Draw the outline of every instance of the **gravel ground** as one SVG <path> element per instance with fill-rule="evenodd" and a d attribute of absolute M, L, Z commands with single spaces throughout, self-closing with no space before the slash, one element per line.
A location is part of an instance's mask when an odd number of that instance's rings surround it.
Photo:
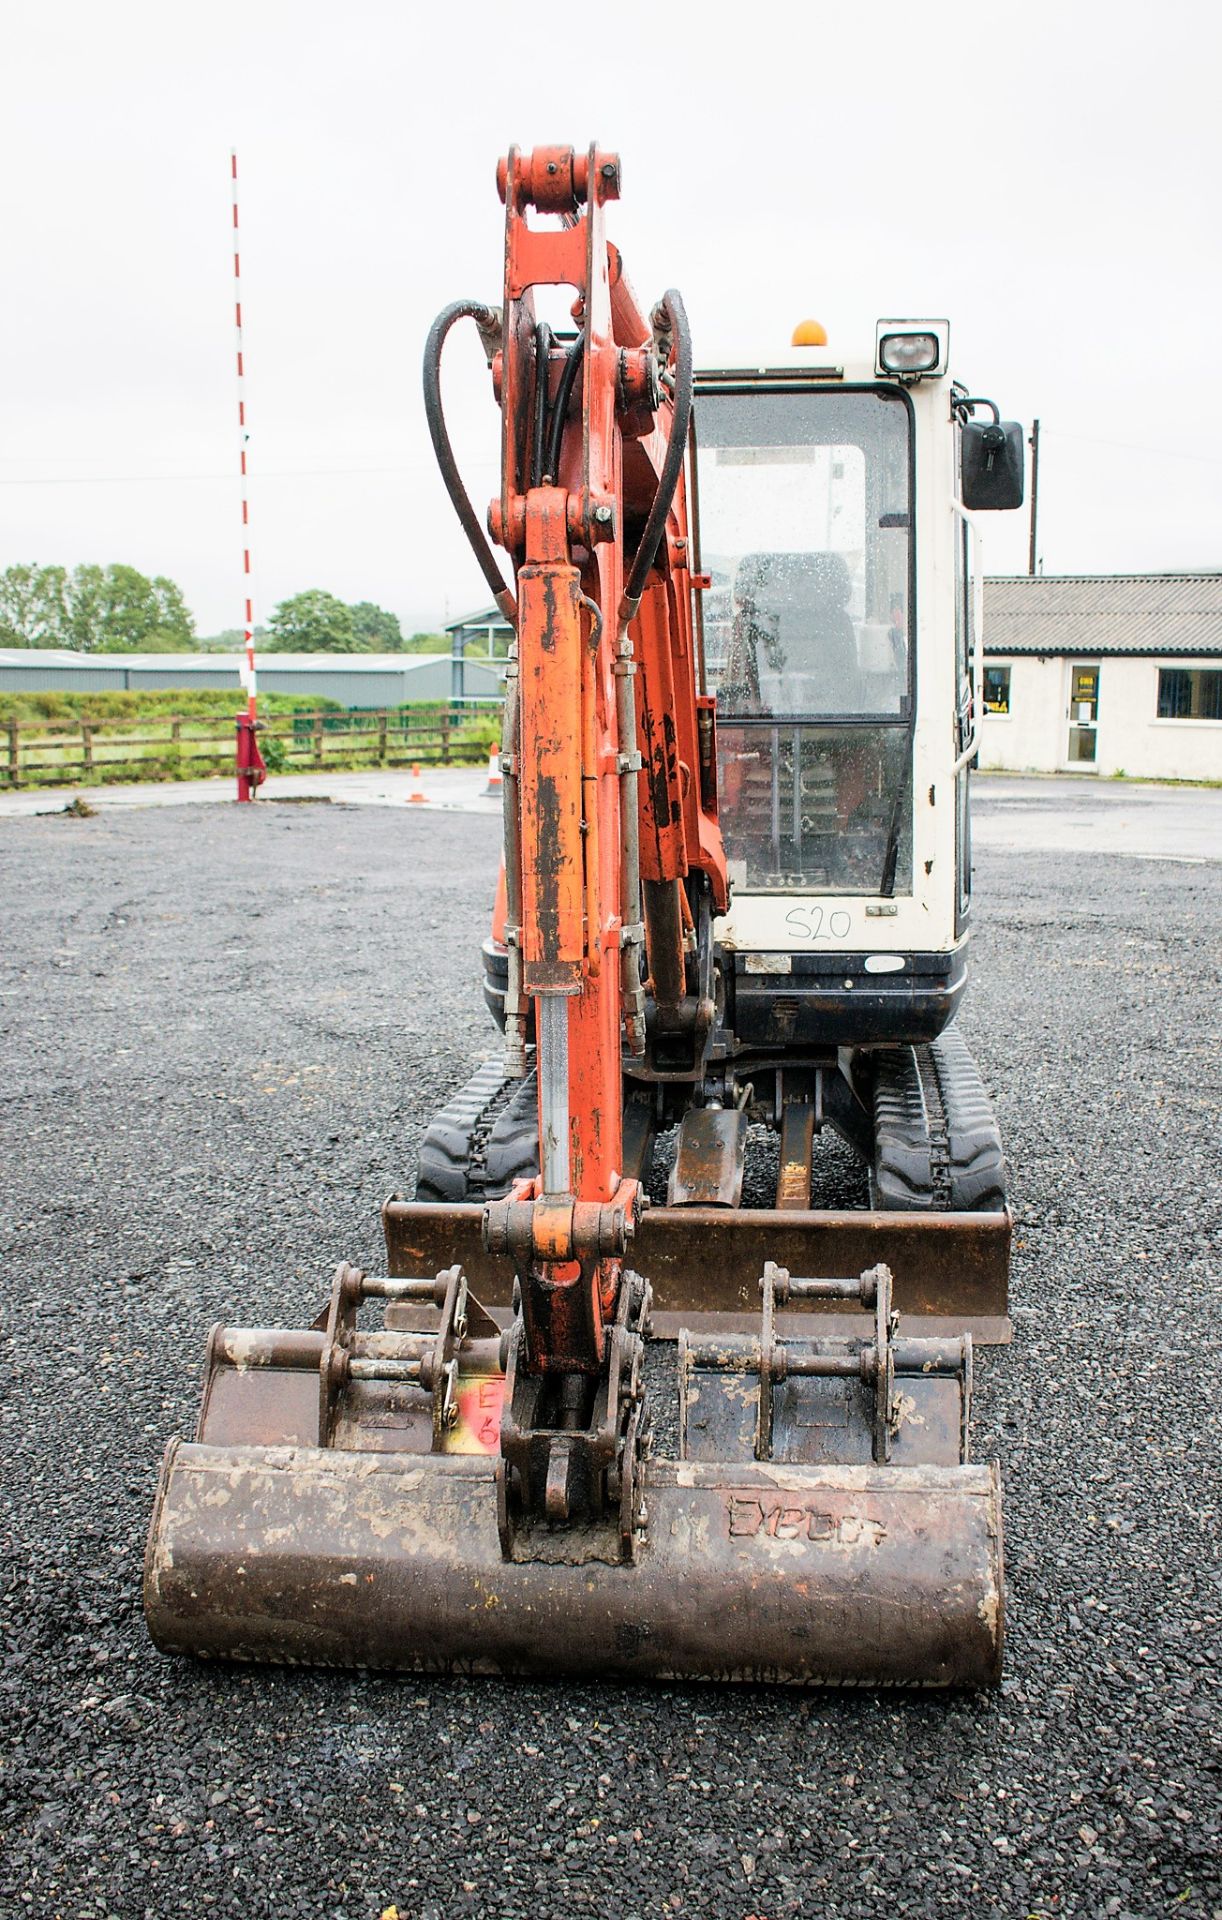
<path fill-rule="evenodd" d="M 420 1126 L 489 1046 L 473 967 L 495 865 L 494 819 L 265 805 L 2 821 L 5 1176 L 0 1202 L 6 1318 L 3 1370 L 3 1833 L 0 1911 L 99 1920 L 216 1913 L 254 1920 L 456 1916 L 687 1915 L 731 1920 L 799 1914 L 1222 1915 L 1218 1862 L 1217 1565 L 1217 1094 L 1215 939 L 1222 869 L 993 851 L 979 858 L 976 979 L 963 1020 L 1002 1112 L 1019 1219 L 1014 1276 L 1015 1345 L 979 1365 L 977 1454 L 999 1453 L 1006 1477 L 1011 1629 L 1006 1684 L 993 1698 L 806 1695 L 712 1688 L 644 1690 L 212 1669 L 154 1655 L 139 1612 L 144 1534 L 164 1438 L 193 1424 L 203 1338 L 211 1321 L 309 1320 L 339 1256 L 380 1264 L 379 1201 L 409 1175 Z"/>

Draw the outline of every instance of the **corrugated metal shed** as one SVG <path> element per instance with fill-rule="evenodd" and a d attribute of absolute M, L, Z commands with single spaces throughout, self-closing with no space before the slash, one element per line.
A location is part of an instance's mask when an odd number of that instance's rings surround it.
<path fill-rule="evenodd" d="M 91 655 L 48 649 L 0 649 L 0 692 L 84 692 L 214 688 L 240 690 L 239 654 L 129 654 Z M 448 701 L 451 692 L 450 655 L 364 654 L 360 655 L 263 653 L 257 662 L 260 691 L 330 698 L 350 707 L 384 707 L 408 701 Z M 502 673 L 493 662 L 468 661 L 465 696 L 483 698 L 500 696 Z"/>
<path fill-rule="evenodd" d="M 105 659 L 68 651 L 52 649 L 7 649 L 0 649 L 0 693 L 53 692 L 72 693 L 126 690 L 128 681 L 123 669 L 125 662 L 112 656 Z M 222 672 L 217 678 L 192 678 L 179 684 L 222 687 L 237 684 Z"/>
<path fill-rule="evenodd" d="M 985 582 L 984 650 L 986 654 L 1109 656 L 1222 656 L 1222 573 L 1200 573 L 1086 576 L 994 577 Z"/>

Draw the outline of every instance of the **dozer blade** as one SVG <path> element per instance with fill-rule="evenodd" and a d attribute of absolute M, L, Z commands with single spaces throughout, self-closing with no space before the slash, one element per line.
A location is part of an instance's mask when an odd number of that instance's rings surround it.
<path fill-rule="evenodd" d="M 152 1638 L 163 1650 L 232 1658 L 436 1671 L 869 1685 L 986 1686 L 999 1679 L 1003 1628 L 1001 1505 L 996 1465 L 964 1465 L 971 1378 L 971 1337 L 939 1341 L 898 1336 L 885 1267 L 849 1280 L 797 1280 L 770 1264 L 758 1281 L 755 1335 L 713 1334 L 697 1317 L 675 1345 L 635 1334 L 648 1328 L 649 1288 L 634 1275 L 623 1352 L 639 1357 L 607 1389 L 620 1446 L 585 1505 L 558 1524 L 530 1505 L 510 1447 L 518 1410 L 520 1323 L 501 1335 L 454 1267 L 429 1280 L 338 1271 L 325 1330 L 215 1330 L 197 1439 L 168 1447 L 145 1559 L 145 1607 Z M 785 1332 L 800 1306 L 852 1301 L 871 1330 L 869 1339 Z M 362 1331 L 361 1310 L 383 1302 L 387 1316 L 432 1310 L 431 1330 Z M 668 1418 L 676 1458 L 655 1457 L 647 1439 L 651 1406 Z M 562 1453 L 583 1436 L 556 1429 L 531 1433 L 551 1489 L 547 1447 Z"/>
<path fill-rule="evenodd" d="M 968 1331 L 978 1345 L 1009 1343 L 1008 1276 L 1012 1220 L 1009 1211 L 906 1213 L 858 1209 L 769 1209 L 698 1206 L 653 1206 L 639 1220 L 632 1257 L 653 1285 L 655 1330 L 670 1338 L 695 1316 L 721 1331 L 743 1331 L 759 1316 L 758 1276 L 769 1261 L 795 1272 L 853 1273 L 883 1262 L 895 1273 L 895 1307 L 936 1337 Z M 390 1273 L 409 1275 L 457 1261 L 491 1311 L 508 1305 L 511 1275 L 483 1248 L 481 1205 L 406 1201 L 392 1197 L 382 1210 Z M 847 1320 L 836 1300 L 821 1303 L 838 1325 Z"/>

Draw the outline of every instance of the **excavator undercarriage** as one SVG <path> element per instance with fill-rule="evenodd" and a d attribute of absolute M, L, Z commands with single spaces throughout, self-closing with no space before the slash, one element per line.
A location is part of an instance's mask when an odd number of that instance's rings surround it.
<path fill-rule="evenodd" d="M 385 1203 L 386 1272 L 341 1266 L 312 1328 L 213 1330 L 196 1439 L 169 1444 L 149 1540 L 144 1603 L 157 1645 L 204 1655 L 447 1671 L 925 1686 L 988 1685 L 1000 1676 L 1004 1607 L 999 1473 L 969 1460 L 973 1343 L 1006 1341 L 1009 1225 L 998 1131 L 954 1019 L 966 972 L 966 783 L 978 709 L 967 640 L 958 670 L 915 625 L 911 433 L 924 430 L 904 378 L 845 381 L 842 372 L 714 376 L 708 471 L 758 503 L 770 463 L 785 468 L 788 501 L 743 534 L 742 557 L 701 570 L 691 337 L 677 293 L 642 314 L 602 225 L 620 184 L 615 155 L 557 147 L 510 153 L 497 178 L 507 217 L 504 304 L 457 301 L 436 323 L 426 351 L 425 404 L 443 479 L 512 634 L 502 737 L 504 868 L 483 986 L 504 1043 L 424 1133 L 415 1196 Z M 461 319 L 476 322 L 502 416 L 502 484 L 487 525 L 514 565 L 508 588 L 455 467 L 440 400 L 440 348 Z M 801 469 L 824 491 L 817 552 L 792 551 Z M 552 332 L 535 294 L 573 291 L 572 332 Z M 976 404 L 956 389 L 938 424 L 957 447 Z M 954 538 L 972 516 L 955 498 Z"/>

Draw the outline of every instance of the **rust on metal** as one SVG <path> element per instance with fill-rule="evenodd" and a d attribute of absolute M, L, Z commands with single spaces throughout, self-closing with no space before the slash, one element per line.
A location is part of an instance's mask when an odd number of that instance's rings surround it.
<path fill-rule="evenodd" d="M 688 1109 L 681 1121 L 675 1162 L 668 1185 L 669 1207 L 713 1206 L 736 1209 L 742 1196 L 748 1128 L 748 1114 L 736 1108 L 705 1107 Z"/>
<path fill-rule="evenodd" d="M 815 1128 L 815 1110 L 812 1103 L 804 1101 L 789 1101 L 783 1107 L 776 1200 L 778 1210 L 803 1211 L 809 1210 Z"/>
<path fill-rule="evenodd" d="M 864 1155 L 871 1144 L 865 1073 L 765 1056 L 756 1109 L 783 1126 L 775 1208 L 740 1206 L 752 1088 L 716 1016 L 734 1012 L 729 977 L 718 975 L 714 921 L 728 906 L 729 870 L 719 826 L 713 700 L 692 623 L 693 343 L 674 289 L 645 316 L 606 243 L 603 206 L 620 192 L 617 156 L 593 146 L 511 149 L 497 175 L 505 207 L 505 270 L 500 308 L 453 302 L 435 324 L 426 350 L 425 410 L 448 492 L 515 641 L 502 746 L 506 794 L 504 895 L 498 934 L 512 1072 L 524 1070 L 533 1005 L 539 1164 L 482 1207 L 388 1202 L 384 1215 L 389 1271 L 373 1276 L 343 1264 L 310 1329 L 215 1328 L 197 1437 L 166 1452 L 145 1558 L 145 1608 L 158 1647 L 226 1657 L 495 1674 L 783 1681 L 804 1684 L 987 1686 L 1000 1677 L 1004 1608 L 997 1466 L 968 1462 L 973 1337 L 1006 1339 L 1007 1213 L 835 1212 L 810 1208 L 813 1136 L 830 1120 Z M 499 495 L 487 531 L 510 555 L 508 586 L 458 475 L 440 398 L 440 350 L 451 325 L 469 316 L 480 334 L 503 418 Z M 646 1210 L 640 1188 L 655 1133 L 683 1115 L 667 1207 Z M 469 1173 L 479 1161 L 489 1178 L 437 1191 L 487 1191 L 499 1114 L 481 1099 L 471 1111 Z M 565 288 L 577 332 L 558 337 L 536 310 L 535 290 Z M 653 1453 L 653 1406 L 678 1417 L 678 1458 Z"/>
<path fill-rule="evenodd" d="M 166 1454 L 146 1559 L 145 1606 L 152 1637 L 161 1649 L 237 1658 L 467 1673 L 588 1674 L 593 1648 L 602 1672 L 628 1679 L 696 1679 L 941 1687 L 991 1685 L 999 1678 L 1003 1627 L 1000 1491 L 995 1467 L 798 1467 L 768 1463 L 648 1462 L 643 1491 L 652 1518 L 636 1563 L 628 1568 L 591 1556 L 581 1529 L 553 1533 L 550 1558 L 504 1559 L 498 1535 L 493 1463 L 472 1454 L 419 1458 L 302 1448 L 215 1447 L 172 1442 Z"/>
<path fill-rule="evenodd" d="M 579 571 L 560 560 L 522 566 L 518 574 L 520 647 L 519 674 L 522 737 L 530 745 L 520 756 L 524 981 L 527 990 L 575 991 L 581 983 L 583 951 L 582 742 L 575 720 L 581 706 L 582 650 Z M 554 492 L 563 524 L 563 493 Z"/>
<path fill-rule="evenodd" d="M 654 1285 L 655 1325 L 664 1326 L 659 1316 L 703 1312 L 733 1317 L 748 1330 L 758 1321 L 758 1277 L 769 1260 L 795 1274 L 851 1274 L 884 1262 L 894 1274 L 896 1309 L 907 1318 L 919 1315 L 937 1333 L 970 1324 L 976 1340 L 987 1345 L 1008 1342 L 1008 1260 L 1012 1223 L 1009 1212 L 903 1214 L 893 1211 L 655 1208 L 646 1211 L 636 1229 L 632 1262 Z M 390 1272 L 420 1272 L 456 1259 L 481 1297 L 493 1308 L 508 1305 L 506 1267 L 483 1252 L 480 1206 L 422 1203 L 391 1199 L 382 1210 Z"/>
<path fill-rule="evenodd" d="M 198 1440 L 167 1448 L 146 1554 L 145 1615 L 159 1648 L 235 1658 L 501 1674 L 584 1673 L 595 1647 L 601 1671 L 627 1678 L 779 1681 L 800 1684 L 984 1686 L 999 1678 L 1003 1633 L 1003 1567 L 998 1469 L 964 1465 L 971 1341 L 935 1342 L 896 1335 L 887 1269 L 817 1280 L 769 1267 L 757 1279 L 761 1318 L 754 1340 L 684 1335 L 679 1344 L 680 1458 L 652 1459 L 640 1429 L 650 1288 L 633 1273 L 621 1290 L 605 1392 L 581 1418 L 589 1388 L 574 1375 L 549 1413 L 547 1380 L 521 1371 L 523 1321 L 503 1340 L 456 1263 L 431 1275 L 372 1276 L 340 1266 L 323 1330 L 216 1329 L 210 1342 L 208 1387 Z M 841 1347 L 812 1332 L 826 1299 L 874 1309 L 861 1338 Z M 804 1309 L 805 1338 L 781 1339 L 775 1300 Z M 299 1435 L 285 1435 L 285 1391 L 294 1380 L 302 1388 Z M 357 1309 L 385 1301 L 386 1330 L 363 1331 Z M 429 1316 L 429 1326 L 402 1326 L 405 1314 Z"/>

